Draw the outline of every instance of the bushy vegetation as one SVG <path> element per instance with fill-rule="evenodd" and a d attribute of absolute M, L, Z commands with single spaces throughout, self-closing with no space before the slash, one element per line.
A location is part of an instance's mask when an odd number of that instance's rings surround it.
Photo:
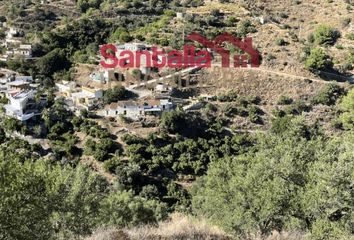
<path fill-rule="evenodd" d="M 123 87 L 122 86 L 118 86 L 111 89 L 106 90 L 103 95 L 103 99 L 104 103 L 108 104 L 114 102 L 118 102 L 116 101 L 123 100 L 129 98 L 132 94 Z"/>
<path fill-rule="evenodd" d="M 237 93 L 233 91 L 231 91 L 224 94 L 221 94 L 217 96 L 218 101 L 223 102 L 232 102 L 237 100 Z"/>
<path fill-rule="evenodd" d="M 288 105 L 292 103 L 293 103 L 293 99 L 289 97 L 285 96 L 280 96 L 278 102 L 279 105 Z"/>
<path fill-rule="evenodd" d="M 107 159 L 109 154 L 119 150 L 119 146 L 109 138 L 104 138 L 99 140 L 99 142 L 97 142 L 91 139 L 87 139 L 85 143 L 85 147 L 84 152 L 85 155 L 92 155 L 95 159 L 99 161 L 103 161 Z"/>
<path fill-rule="evenodd" d="M 1 118 L 0 126 L 0 239 L 49 239 L 82 239 L 100 228 L 130 228 L 147 224 L 152 227 L 175 212 L 196 216 L 218 226 L 237 239 L 249 239 L 256 235 L 264 239 L 274 231 L 302 232 L 312 239 L 348 239 L 353 233 L 353 186 L 354 166 L 353 162 L 354 90 L 348 92 L 336 84 L 329 84 L 315 95 L 304 100 L 282 96 L 278 100 L 275 114 L 267 114 L 266 102 L 255 96 L 242 96 L 233 90 L 218 95 L 211 103 L 201 100 L 204 106 L 200 111 L 186 112 L 178 106 L 176 110 L 162 113 L 160 124 L 154 123 L 154 133 L 142 136 L 129 130 L 133 125 L 126 122 L 124 128 L 116 121 L 107 127 L 106 120 L 84 110 L 77 116 L 70 112 L 62 99 L 55 99 L 54 88 L 55 81 L 72 80 L 78 63 L 97 63 L 98 46 L 108 42 L 142 41 L 180 49 L 185 42 L 183 38 L 176 39 L 171 36 L 182 36 L 186 33 L 198 32 L 211 39 L 220 34 L 228 27 L 234 28 L 233 35 L 241 38 L 257 31 L 254 21 L 237 18 L 215 8 L 205 15 L 185 13 L 182 19 L 175 19 L 177 12 L 185 12 L 186 8 L 204 5 L 203 0 L 157 0 L 143 1 L 77 0 L 75 4 L 78 18 L 64 17 L 37 3 L 29 1 L 14 2 L 5 7 L 6 17 L 0 17 L 0 21 L 22 19 L 29 19 L 24 28 L 28 40 L 34 41 L 33 52 L 36 59 L 25 61 L 21 59 L 8 60 L 4 66 L 39 79 L 40 87 L 36 101 L 44 94 L 48 100 L 43 113 L 26 124 L 11 118 Z M 309 38 L 305 51 L 305 67 L 312 71 L 332 69 L 333 64 L 326 47 L 334 44 L 340 35 L 336 30 L 320 24 Z M 321 127 L 321 115 L 312 122 L 305 120 L 313 106 L 333 112 L 337 129 L 327 134 Z M 135 97 L 122 86 L 104 91 L 103 105 Z M 343 70 L 348 71 L 354 62 L 354 53 L 350 47 L 336 46 L 348 50 Z M 282 29 L 291 29 L 290 40 L 304 42 L 295 34 L 297 27 L 279 23 Z M 272 40 L 277 46 L 286 46 L 289 39 L 278 38 Z M 292 20 L 287 12 L 279 12 L 277 18 Z M 238 129 L 239 119 L 253 130 Z M 252 1 L 241 1 L 244 7 L 248 9 Z M 225 48 L 234 53 L 236 49 L 226 44 Z M 267 54 L 268 61 L 274 61 L 276 56 Z M 175 238 L 193 238 L 194 236 L 179 235 Z M 0 30 L 0 38 L 5 38 L 5 32 Z M 130 132 L 122 136 L 118 131 L 126 131 Z M 8 103 L 4 96 L 0 102 Z M 248 16 L 260 14 L 251 12 Z M 194 238 L 204 238 L 197 234 Z M 353 39 L 349 33 L 346 38 Z M 119 21 L 112 21 L 116 16 Z M 261 130 L 256 132 L 253 127 Z M 35 139 L 31 135 L 42 139 Z"/>
<path fill-rule="evenodd" d="M 274 230 L 307 232 L 315 239 L 343 239 L 351 234 L 351 214 L 354 207 L 351 200 L 351 177 L 354 173 L 352 147 L 354 139 L 350 131 L 353 127 L 353 89 L 344 98 L 345 91 L 337 85 L 329 84 L 312 100 L 312 104 L 339 105 L 339 119 L 347 132 L 337 136 L 325 135 L 317 124 L 308 125 L 300 115 L 311 106 L 299 100 L 291 101 L 287 97 L 280 98 L 285 104 L 282 114 L 275 117 L 269 132 L 250 134 L 224 134 L 225 121 L 214 115 L 219 109 L 187 114 L 181 110 L 171 111 L 162 116 L 160 135 L 151 134 L 145 138 L 126 133 L 119 139 L 114 139 L 107 130 L 91 120 L 68 115 L 56 104 L 52 104 L 50 113 L 45 115 L 45 124 L 53 135 L 51 142 L 54 155 L 49 159 L 43 160 L 44 151 L 40 146 L 13 139 L 0 130 L 0 173 L 4 178 L 0 185 L 2 205 L 0 227 L 3 238 L 42 239 L 58 239 L 82 236 L 92 233 L 98 226 L 129 227 L 149 223 L 155 223 L 176 210 L 206 218 L 235 236 L 246 238 L 252 233 L 265 236 Z M 99 161 L 108 176 L 115 176 L 107 179 L 76 160 L 83 155 L 91 156 Z M 235 96 L 229 104 L 237 104 L 247 109 L 248 114 L 257 113 L 257 99 Z M 78 131 L 90 137 L 85 137 L 83 153 L 77 148 L 78 138 L 70 131 Z M 196 181 L 191 189 L 186 188 L 180 183 L 185 178 Z M 235 94 L 226 94 L 228 99 Z M 6 215 L 10 209 L 12 215 Z M 18 227 L 9 229 L 9 225 Z M 7 125 L 18 125 L 14 122 Z M 61 123 L 67 125 L 64 129 Z"/>
<path fill-rule="evenodd" d="M 314 33 L 314 37 L 315 43 L 319 44 L 320 45 L 333 45 L 338 37 L 341 35 L 335 30 L 329 26 L 324 25 L 320 25 L 315 29 Z"/>
<path fill-rule="evenodd" d="M 343 112 L 340 117 L 341 123 L 342 121 L 343 127 L 344 129 L 353 130 L 354 128 L 354 91 L 353 89 L 346 95 L 348 96 L 343 97 L 340 104 L 340 108 Z"/>
<path fill-rule="evenodd" d="M 338 85 L 334 84 L 329 84 L 331 85 L 328 85 L 323 89 L 317 95 L 313 97 L 312 102 L 314 104 L 332 105 L 336 103 L 336 102 L 345 92 L 345 90 Z"/>
<path fill-rule="evenodd" d="M 239 26 L 239 33 L 241 37 L 243 37 L 250 33 L 254 33 L 258 31 L 256 29 L 255 27 L 250 20 L 244 20 L 246 21 L 242 21 Z"/>
<path fill-rule="evenodd" d="M 325 53 L 323 49 L 319 48 L 313 48 L 315 49 L 311 49 L 310 53 L 305 62 L 305 67 L 310 70 L 324 70 L 333 66 L 333 64 L 329 56 Z"/>
<path fill-rule="evenodd" d="M 277 44 L 275 45 L 282 46 L 283 46 L 287 44 L 287 42 L 282 38 L 277 38 L 279 39 L 276 39 L 275 43 Z"/>
<path fill-rule="evenodd" d="M 257 142 L 253 149 L 237 156 L 223 158 L 211 163 L 206 176 L 200 179 L 192 195 L 194 211 L 208 218 L 215 223 L 238 235 L 245 237 L 251 232 L 257 232 L 265 235 L 275 229 L 279 231 L 311 231 L 313 239 L 343 239 L 349 236 L 352 230 L 350 213 L 353 208 L 350 198 L 351 191 L 350 184 L 354 166 L 351 162 L 353 156 L 351 147 L 354 142 L 354 138 L 350 134 L 341 138 L 326 139 L 317 130 L 307 126 L 300 120 L 294 119 L 287 122 L 288 125 L 286 131 L 280 131 L 276 134 L 261 135 L 257 137 Z"/>
<path fill-rule="evenodd" d="M 186 116 L 184 112 L 182 111 L 176 110 L 178 111 L 165 112 L 162 117 L 161 120 L 161 128 L 171 133 L 175 133 L 179 132 L 184 128 L 185 128 L 187 123 L 186 120 Z"/>
<path fill-rule="evenodd" d="M 101 0 L 95 0 L 91 1 L 83 0 L 78 0 L 76 4 L 77 4 L 78 9 L 82 12 L 86 12 L 89 8 L 99 8 L 99 7 L 102 2 Z"/>
<path fill-rule="evenodd" d="M 41 160 L 34 163 L 27 161 L 20 163 L 12 159 L 4 159 L 2 150 L 0 165 L 0 172 L 3 177 L 0 185 L 1 193 L 0 198 L 1 202 L 0 211 L 0 236 L 4 239 L 49 239 L 70 238 L 88 234 L 95 228 L 103 224 L 119 227 L 132 226 L 138 223 L 153 223 L 166 217 L 164 205 L 152 200 L 147 201 L 126 191 L 110 190 L 108 182 L 98 174 L 81 165 L 74 169 L 69 167 L 51 166 Z"/>

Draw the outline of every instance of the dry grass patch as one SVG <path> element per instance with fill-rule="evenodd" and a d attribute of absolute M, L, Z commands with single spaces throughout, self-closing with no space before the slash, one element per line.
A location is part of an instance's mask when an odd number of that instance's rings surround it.
<path fill-rule="evenodd" d="M 129 236 L 132 240 L 136 240 L 169 239 L 195 239 L 206 240 L 217 239 L 223 240 L 232 239 L 226 233 L 217 227 L 209 225 L 206 221 L 202 220 L 197 220 L 187 216 L 180 214 L 176 213 L 171 216 L 171 220 L 159 223 L 158 227 L 152 226 L 145 226 L 133 228 L 126 231 Z"/>
<path fill-rule="evenodd" d="M 220 10 L 220 12 L 227 14 L 237 15 L 240 16 L 246 15 L 250 12 L 243 7 L 238 4 L 232 3 L 225 3 L 213 2 L 209 2 L 211 3 L 207 3 L 203 6 L 202 6 L 191 8 L 186 12 L 188 13 L 201 14 L 209 14 L 213 10 Z"/>
<path fill-rule="evenodd" d="M 180 214 L 176 213 L 172 215 L 170 220 L 161 222 L 156 226 L 138 226 L 134 228 L 123 230 L 116 230 L 112 228 L 100 229 L 91 236 L 84 240 L 183 240 L 228 240 L 234 239 L 233 238 L 217 227 L 209 225 L 205 220 L 199 220 Z"/>

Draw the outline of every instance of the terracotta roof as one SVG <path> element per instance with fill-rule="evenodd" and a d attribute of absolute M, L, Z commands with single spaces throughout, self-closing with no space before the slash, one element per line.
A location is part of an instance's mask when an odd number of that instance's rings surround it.
<path fill-rule="evenodd" d="M 150 100 L 145 100 L 141 103 L 144 105 L 155 106 L 160 105 L 160 100 L 154 99 L 148 99 Z"/>
<path fill-rule="evenodd" d="M 117 101 L 117 106 L 122 107 L 136 107 L 140 105 L 136 102 L 134 101 L 119 101 L 118 103 Z"/>
<path fill-rule="evenodd" d="M 111 110 L 117 109 L 118 105 L 117 103 L 112 103 L 109 105 L 109 109 L 113 109 Z"/>
<path fill-rule="evenodd" d="M 147 99 L 138 102 L 132 101 L 123 101 L 115 102 L 105 106 L 105 109 L 108 110 L 114 110 L 118 108 L 119 107 L 142 107 L 147 105 L 150 106 L 159 106 L 160 104 L 160 100 L 158 99 Z"/>

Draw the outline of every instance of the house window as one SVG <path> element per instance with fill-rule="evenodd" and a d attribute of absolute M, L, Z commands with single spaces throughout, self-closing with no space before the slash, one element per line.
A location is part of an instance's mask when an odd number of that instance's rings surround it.
<path fill-rule="evenodd" d="M 125 111 L 124 109 L 124 115 L 128 114 L 127 113 L 126 109 Z"/>
<path fill-rule="evenodd" d="M 118 115 L 118 111 L 116 111 L 115 114 Z"/>

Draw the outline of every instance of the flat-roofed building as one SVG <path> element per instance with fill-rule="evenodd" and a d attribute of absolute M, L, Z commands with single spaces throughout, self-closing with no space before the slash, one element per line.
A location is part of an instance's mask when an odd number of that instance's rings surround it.
<path fill-rule="evenodd" d="M 145 100 L 140 102 L 130 101 L 121 101 L 107 105 L 103 111 L 100 111 L 104 117 L 117 117 L 121 115 L 134 120 L 138 120 L 143 117 L 147 115 L 153 115 L 158 116 L 164 111 L 169 111 L 173 109 L 174 105 L 172 101 L 168 99 L 160 99 L 162 100 L 154 99 L 149 100 Z"/>
<path fill-rule="evenodd" d="M 29 90 L 27 91 L 22 91 L 17 93 L 9 94 L 8 94 L 7 98 L 9 99 L 10 103 L 3 106 L 5 107 L 6 113 L 7 116 L 15 118 L 21 121 L 26 121 L 33 117 L 36 114 L 32 111 L 26 111 L 26 108 L 28 103 L 30 99 L 33 99 L 36 92 L 36 90 Z"/>
<path fill-rule="evenodd" d="M 72 93 L 71 96 L 72 99 L 75 106 L 80 107 L 87 109 L 91 108 L 94 104 L 96 104 L 99 100 L 103 98 L 103 90 L 101 89 L 94 89 L 86 87 L 82 87 L 81 90 L 82 91 Z"/>

